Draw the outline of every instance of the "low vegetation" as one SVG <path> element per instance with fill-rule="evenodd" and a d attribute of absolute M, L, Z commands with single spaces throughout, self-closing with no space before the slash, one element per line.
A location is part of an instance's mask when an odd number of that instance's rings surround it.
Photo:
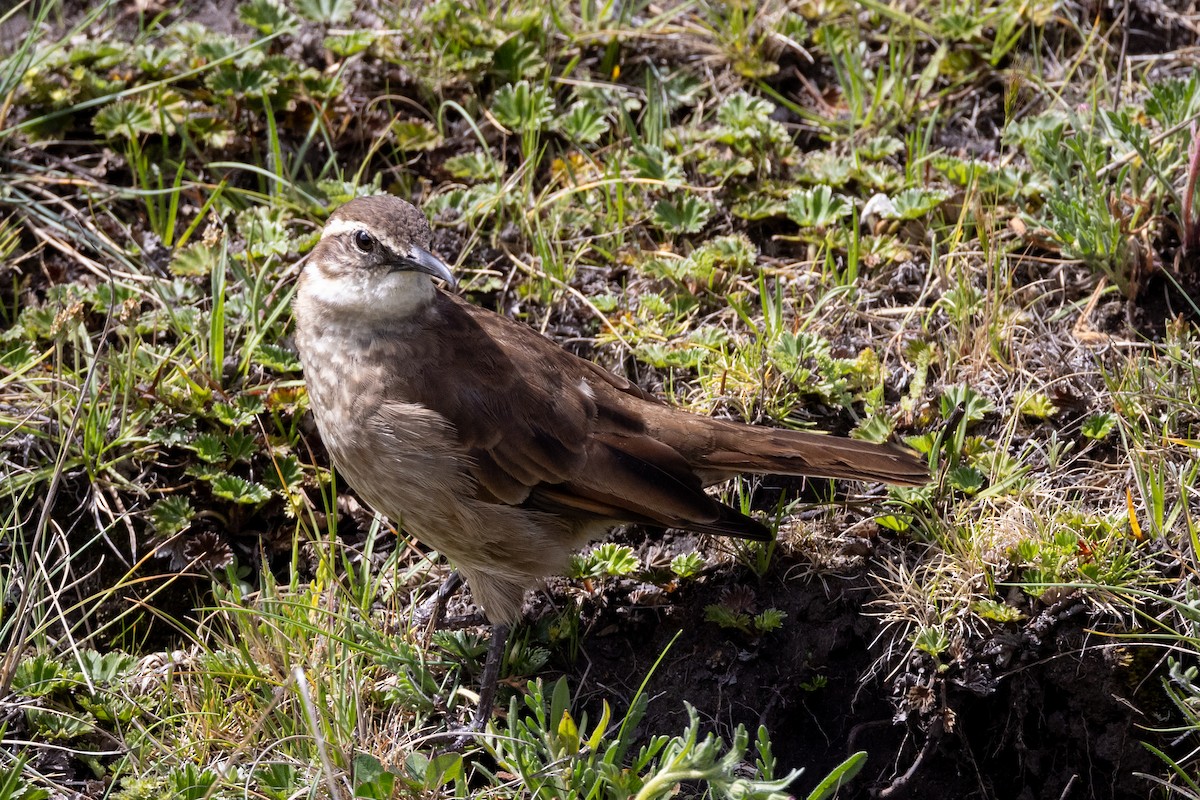
<path fill-rule="evenodd" d="M 217 0 L 205 4 L 23 0 L 0 15 L 0 799 L 216 797 L 838 797 L 891 796 L 1200 797 L 1200 493 L 1200 213 L 1200 79 L 1191 59 L 1200 19 L 1141 1 L 1094 8 L 1012 0 L 936 5 L 894 0 L 483 3 L 364 0 Z M 537 596 L 506 657 L 503 713 L 466 753 L 442 750 L 470 708 L 486 642 L 477 628 L 428 631 L 412 619 L 449 567 L 360 504 L 327 467 L 289 337 L 294 277 L 329 211 L 352 196 L 387 191 L 415 201 L 433 220 L 436 250 L 458 269 L 464 293 L 698 413 L 903 442 L 928 457 L 933 480 L 917 490 L 766 479 L 727 486 L 727 498 L 778 528 L 778 541 L 761 546 L 634 530 L 577 557 L 573 573 Z"/>

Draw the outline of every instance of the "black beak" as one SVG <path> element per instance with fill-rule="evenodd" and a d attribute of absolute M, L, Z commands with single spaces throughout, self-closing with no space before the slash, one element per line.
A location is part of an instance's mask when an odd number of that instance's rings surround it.
<path fill-rule="evenodd" d="M 452 289 L 457 289 L 457 280 L 448 266 L 440 258 L 429 251 L 417 245 L 412 245 L 406 255 L 400 258 L 399 268 L 421 272 L 443 280 Z"/>

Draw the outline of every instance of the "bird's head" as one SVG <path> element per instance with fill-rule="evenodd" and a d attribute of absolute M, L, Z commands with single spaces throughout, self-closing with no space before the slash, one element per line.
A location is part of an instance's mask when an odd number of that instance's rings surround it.
<path fill-rule="evenodd" d="M 318 304 L 325 312 L 356 315 L 366 318 L 388 317 L 393 319 L 406 317 L 431 301 L 435 290 L 429 276 L 440 278 L 452 287 L 457 283 L 448 265 L 430 251 L 431 232 L 425 216 L 412 205 L 396 197 L 382 195 L 354 199 L 339 208 L 330 216 L 301 276 L 298 294 L 299 302 Z"/>

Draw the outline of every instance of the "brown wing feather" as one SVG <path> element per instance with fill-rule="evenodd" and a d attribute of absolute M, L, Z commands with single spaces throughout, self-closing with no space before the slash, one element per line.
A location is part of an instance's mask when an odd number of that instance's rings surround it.
<path fill-rule="evenodd" d="M 697 416 L 667 406 L 624 379 L 558 347 L 529 328 L 442 292 L 435 307 L 438 353 L 418 368 L 421 379 L 405 381 L 410 398 L 443 415 L 454 427 L 467 453 L 471 456 L 480 499 L 539 507 L 559 513 L 604 520 L 636 522 L 761 539 L 768 537 L 767 528 L 705 494 L 704 485 L 744 471 L 875 479 L 910 484 L 924 479 L 924 466 L 909 454 L 884 447 L 837 438 L 745 426 Z M 477 378 L 468 384 L 458 378 L 464 370 Z"/>

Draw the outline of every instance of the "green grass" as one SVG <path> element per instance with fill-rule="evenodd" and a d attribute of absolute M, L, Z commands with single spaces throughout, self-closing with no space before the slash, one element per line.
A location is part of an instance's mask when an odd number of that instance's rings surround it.
<path fill-rule="evenodd" d="M 559 592 L 559 638 L 532 624 L 508 654 L 511 705 L 486 744 L 463 757 L 435 752 L 469 703 L 483 648 L 475 633 L 412 630 L 410 609 L 433 590 L 445 565 L 397 539 L 338 486 L 304 417 L 307 401 L 288 330 L 294 277 L 327 212 L 352 196 L 386 189 L 418 201 L 433 219 L 439 252 L 456 259 L 467 292 L 702 414 L 905 441 L 929 457 L 935 481 L 814 513 L 792 497 L 756 505 L 745 482 L 726 495 L 781 529 L 779 546 L 689 550 L 660 559 L 618 544 L 579 557 L 575 576 L 609 588 L 636 581 L 671 593 L 730 571 L 764 581 L 785 555 L 824 578 L 849 568 L 872 582 L 884 677 L 925 669 L 935 697 L 995 630 L 1016 632 L 1064 597 L 1085 603 L 1089 624 L 1135 650 L 1128 681 L 1165 687 L 1148 713 L 1172 736 L 1153 739 L 1167 790 L 1198 797 L 1194 668 L 1200 405 L 1195 361 L 1200 277 L 1194 246 L 1192 127 L 1200 113 L 1200 80 L 1177 52 L 1149 61 L 1120 54 L 1121 24 L 1006 0 L 938 9 L 919 4 L 643 3 L 381 5 L 378 29 L 361 29 L 356 2 L 236 2 L 236 20 L 189 20 L 183 6 L 144 14 L 110 2 L 79 16 L 53 0 L 20 4 L 0 20 L 25 20 L 0 63 L 0 631 L 0 798 L 44 798 L 102 780 L 110 797 L 668 796 L 679 784 L 716 796 L 783 796 L 788 776 L 770 753 L 777 730 L 724 728 L 689 708 L 683 728 L 638 731 L 649 697 L 600 699 L 604 718 L 588 720 L 566 682 L 526 683 L 579 651 L 587 592 Z M 702 604 L 711 636 L 756 644 L 795 622 L 772 600 L 747 610 L 719 596 Z M 896 703 L 922 736 L 955 709 L 909 695 Z M 869 752 L 877 786 L 905 779 L 890 772 Z M 872 559 L 855 555 L 854 533 L 877 542 Z M 848 779 L 863 766 L 857 755 L 832 774 Z M 64 753 L 70 769 L 49 769 L 48 753 Z"/>

